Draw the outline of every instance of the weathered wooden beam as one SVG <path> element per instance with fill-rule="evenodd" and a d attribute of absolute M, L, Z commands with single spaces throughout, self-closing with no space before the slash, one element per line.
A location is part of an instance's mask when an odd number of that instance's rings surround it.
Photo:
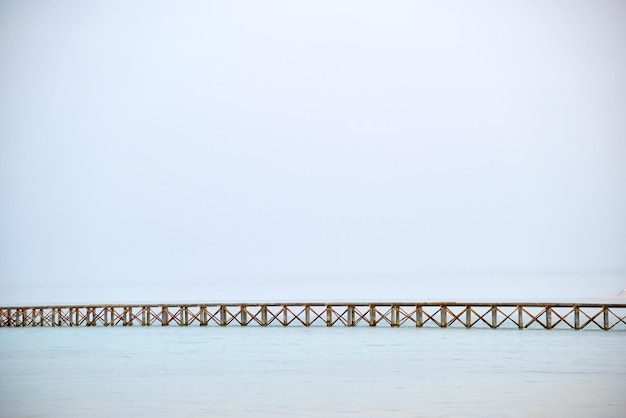
<path fill-rule="evenodd" d="M 329 327 L 333 325 L 333 308 L 331 305 L 327 305 L 326 308 L 326 325 Z"/>
<path fill-rule="evenodd" d="M 416 317 L 415 319 L 416 327 L 423 327 L 423 310 L 422 305 L 416 305 Z"/>
<path fill-rule="evenodd" d="M 448 324 L 447 319 L 447 310 L 446 305 L 441 305 L 440 308 L 440 327 L 444 328 L 447 327 Z"/>
<path fill-rule="evenodd" d="M 311 325 L 310 314 L 311 310 L 311 306 L 310 305 L 306 305 L 305 308 L 305 326 L 309 327 Z"/>
<path fill-rule="evenodd" d="M 347 310 L 347 326 L 351 327 L 355 325 L 355 320 L 354 316 L 355 312 L 355 306 L 353 305 L 348 305 Z"/>
<path fill-rule="evenodd" d="M 200 326 L 207 326 L 208 324 L 208 315 L 206 306 L 200 306 Z"/>
<path fill-rule="evenodd" d="M 268 326 L 268 308 L 266 305 L 262 305 L 261 308 L 261 325 L 264 326 Z"/>
<path fill-rule="evenodd" d="M 545 311 L 546 328 L 548 329 L 552 329 L 552 310 L 550 306 L 546 306 Z"/>

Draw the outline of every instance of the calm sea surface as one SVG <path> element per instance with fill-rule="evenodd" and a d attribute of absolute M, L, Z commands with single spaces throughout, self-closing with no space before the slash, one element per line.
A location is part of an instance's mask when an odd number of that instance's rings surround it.
<path fill-rule="evenodd" d="M 626 331 L 554 330 L 369 328 L 229 327 L 170 327 L 64 328 L 0 329 L 0 416 L 9 417 L 319 417 L 626 417 Z"/>

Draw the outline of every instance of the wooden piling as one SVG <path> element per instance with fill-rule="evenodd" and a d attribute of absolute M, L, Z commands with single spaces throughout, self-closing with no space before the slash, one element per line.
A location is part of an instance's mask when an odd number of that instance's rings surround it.
<path fill-rule="evenodd" d="M 311 306 L 309 305 L 305 305 L 305 326 L 309 327 L 311 325 L 310 314 L 311 310 Z"/>
<path fill-rule="evenodd" d="M 200 320 L 200 326 L 207 326 L 208 324 L 208 315 L 206 306 L 200 306 L 200 314 L 199 312 Z"/>
<path fill-rule="evenodd" d="M 331 305 L 327 305 L 326 308 L 326 325 L 329 327 L 333 325 L 333 317 L 332 312 L 333 314 L 333 309 Z"/>
<path fill-rule="evenodd" d="M 168 326 L 169 324 L 169 311 L 167 306 L 163 306 L 162 308 L 161 317 L 161 325 L 164 326 Z"/>
<path fill-rule="evenodd" d="M 447 327 L 448 323 L 447 322 L 447 308 L 445 304 L 442 304 L 440 308 L 440 327 L 444 328 Z"/>
<path fill-rule="evenodd" d="M 222 305 L 221 305 L 219 309 L 220 317 L 220 326 L 225 326 L 228 324 L 227 317 L 227 310 L 226 306 Z"/>
<path fill-rule="evenodd" d="M 288 324 L 288 310 L 286 305 L 282 305 L 283 316 L 283 320 L 282 322 L 283 326 L 287 326 Z"/>
<path fill-rule="evenodd" d="M 423 327 L 423 310 L 422 305 L 416 305 L 416 316 L 415 321 L 416 327 Z"/>
<path fill-rule="evenodd" d="M 261 308 L 261 326 L 267 326 L 268 324 L 268 309 L 267 305 L 262 305 Z"/>
<path fill-rule="evenodd" d="M 355 314 L 355 306 L 353 305 L 348 305 L 347 308 L 347 324 L 345 324 L 349 327 L 351 327 L 355 325 L 354 312 Z"/>

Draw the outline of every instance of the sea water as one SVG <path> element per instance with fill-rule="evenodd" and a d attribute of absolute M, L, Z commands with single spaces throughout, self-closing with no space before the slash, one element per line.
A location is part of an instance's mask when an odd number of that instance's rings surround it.
<path fill-rule="evenodd" d="M 368 327 L 171 327 L 0 328 L 0 416 L 8 417 L 430 417 L 626 417 L 626 332 L 593 330 L 448 329 Z"/>

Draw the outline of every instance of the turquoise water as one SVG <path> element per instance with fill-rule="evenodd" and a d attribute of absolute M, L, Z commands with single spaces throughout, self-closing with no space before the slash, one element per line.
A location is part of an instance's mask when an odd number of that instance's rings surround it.
<path fill-rule="evenodd" d="M 288 417 L 626 417 L 626 331 L 605 331 L 377 328 L 231 327 L 220 328 L 182 327 L 98 328 L 24 328 L 0 330 L 0 416 L 5 417 Z"/>

